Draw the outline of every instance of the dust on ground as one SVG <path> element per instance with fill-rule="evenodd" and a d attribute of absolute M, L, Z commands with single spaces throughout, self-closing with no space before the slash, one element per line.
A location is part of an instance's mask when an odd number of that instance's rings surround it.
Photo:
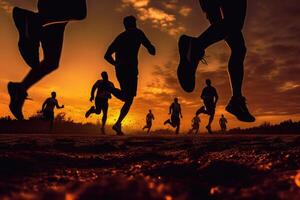
<path fill-rule="evenodd" d="M 68 200 L 113 199 L 174 200 L 213 199 L 280 199 L 295 200 L 300 198 L 300 136 L 240 135 L 183 136 L 144 136 L 138 135 L 121 137 L 92 135 L 13 135 L 0 135 L 0 199 L 48 199 L 57 200 L 64 199 Z"/>

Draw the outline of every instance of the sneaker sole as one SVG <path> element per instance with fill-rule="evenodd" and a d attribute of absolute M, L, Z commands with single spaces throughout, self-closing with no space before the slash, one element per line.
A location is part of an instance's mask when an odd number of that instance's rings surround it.
<path fill-rule="evenodd" d="M 188 49 L 189 45 L 188 44 L 189 40 L 191 40 L 191 37 L 184 35 L 182 35 L 179 40 L 178 45 L 180 60 L 177 71 L 177 74 L 179 82 L 184 91 L 188 92 L 189 93 L 193 92 L 195 88 L 195 73 L 192 72 L 188 66 L 191 63 L 188 63 L 187 56 Z"/>
<path fill-rule="evenodd" d="M 12 102 L 13 102 L 16 97 L 15 97 L 14 93 L 13 89 L 14 91 L 12 83 L 8 83 L 8 86 L 7 87 L 10 98 L 10 101 L 9 108 L 11 112 L 15 117 L 15 118 L 19 120 L 23 120 L 24 118 L 23 113 L 22 115 L 22 110 L 20 114 L 16 109 L 16 105 L 15 107 Z"/>
<path fill-rule="evenodd" d="M 234 116 L 240 121 L 243 122 L 252 123 L 256 121 L 255 117 L 254 119 L 247 119 L 240 116 L 233 111 L 227 106 L 226 109 L 226 111 L 233 115 Z"/>

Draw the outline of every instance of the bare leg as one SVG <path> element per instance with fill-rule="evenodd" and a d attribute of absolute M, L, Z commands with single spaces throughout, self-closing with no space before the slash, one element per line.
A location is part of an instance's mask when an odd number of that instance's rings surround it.
<path fill-rule="evenodd" d="M 179 134 L 180 126 L 180 121 L 177 125 L 176 131 L 175 132 L 177 136 Z"/>
<path fill-rule="evenodd" d="M 247 0 L 241 0 L 237 1 L 223 1 L 221 6 L 217 5 L 208 3 L 208 9 L 206 12 L 208 18 L 212 25 L 203 33 L 198 37 L 198 44 L 202 49 L 206 49 L 209 46 L 224 39 L 229 35 L 234 32 L 241 31 L 243 27 L 246 14 L 247 6 Z M 221 10 L 222 8 L 224 19 L 222 16 Z"/>
<path fill-rule="evenodd" d="M 105 133 L 105 129 L 107 118 L 107 111 L 109 110 L 105 109 L 103 110 L 102 125 L 102 129 L 104 135 Z"/>
<path fill-rule="evenodd" d="M 124 119 L 127 115 L 130 109 L 133 102 L 133 96 L 132 98 L 125 100 L 125 103 L 122 108 L 120 112 L 119 118 L 118 119 L 116 123 L 117 125 L 121 124 Z"/>
<path fill-rule="evenodd" d="M 236 97 L 241 97 L 242 95 L 242 87 L 244 75 L 244 61 L 246 54 L 246 48 L 244 38 L 242 32 L 239 31 L 239 32 L 231 34 L 226 40 L 227 43 L 231 49 L 232 52 L 230 58 L 228 66 L 228 69 L 230 77 L 232 88 L 233 96 Z"/>
<path fill-rule="evenodd" d="M 57 24 L 45 27 L 42 34 L 42 39 L 41 39 L 43 51 L 44 51 L 44 59 L 41 63 L 40 66 L 31 70 L 30 71 L 21 83 L 22 87 L 26 90 L 27 90 L 36 83 L 41 80 L 41 79 L 55 70 L 59 67 L 59 63 L 63 44 L 64 31 L 65 29 L 66 23 L 62 24 Z"/>
<path fill-rule="evenodd" d="M 214 115 L 216 114 L 213 113 L 209 115 L 209 121 L 208 126 L 211 127 L 211 125 L 214 119 Z"/>

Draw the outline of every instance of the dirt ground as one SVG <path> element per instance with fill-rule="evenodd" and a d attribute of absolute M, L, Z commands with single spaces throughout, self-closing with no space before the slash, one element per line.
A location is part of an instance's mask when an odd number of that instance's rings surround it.
<path fill-rule="evenodd" d="M 140 135 L 119 137 L 111 136 L 87 135 L 56 135 L 0 135 L 0 199 L 63 199 L 70 200 L 77 199 L 82 200 L 105 199 L 140 199 L 144 200 L 157 199 L 167 200 L 220 199 L 275 199 L 300 200 L 300 136 L 239 135 L 179 136 L 152 136 Z"/>

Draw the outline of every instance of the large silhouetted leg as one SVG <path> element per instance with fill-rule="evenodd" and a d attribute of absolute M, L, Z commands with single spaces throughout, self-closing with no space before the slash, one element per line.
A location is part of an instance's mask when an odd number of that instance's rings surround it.
<path fill-rule="evenodd" d="M 116 131 L 118 135 L 123 135 L 123 133 L 121 129 L 122 122 L 127 115 L 130 109 L 133 102 L 133 97 L 129 98 L 127 98 L 126 97 L 125 102 L 120 112 L 119 118 L 118 119 L 115 125 L 113 126 L 113 130 L 115 130 Z"/>
<path fill-rule="evenodd" d="M 242 95 L 242 87 L 244 75 L 244 61 L 246 54 L 246 48 L 244 40 L 243 35 L 241 32 L 237 32 L 230 35 L 226 40 L 227 43 L 231 49 L 231 54 L 228 66 L 228 69 L 230 77 L 232 89 L 233 96 L 236 97 L 241 97 Z"/>
<path fill-rule="evenodd" d="M 43 78 L 45 76 L 53 71 L 58 68 L 62 48 L 64 31 L 66 24 L 56 24 L 47 27 L 43 30 L 41 40 L 44 53 L 44 59 L 38 67 L 32 68 L 28 74 L 21 83 L 8 83 L 8 89 L 10 97 L 10 104 L 9 106 L 12 113 L 17 119 L 23 119 L 22 108 L 25 100 L 27 96 L 27 90 L 33 85 Z"/>
<path fill-rule="evenodd" d="M 179 45 L 180 62 L 178 68 L 177 73 L 179 81 L 183 89 L 188 92 L 192 92 L 195 87 L 195 75 L 199 62 L 203 57 L 205 53 L 205 49 L 211 45 L 215 43 L 225 39 L 232 33 L 242 30 L 244 23 L 246 13 L 247 5 L 247 0 L 232 1 L 226 0 L 219 1 L 204 0 L 200 0 L 200 2 L 204 2 L 205 6 L 204 10 L 206 13 L 211 25 L 208 29 L 197 38 L 190 37 L 185 35 L 181 36 L 179 42 L 178 47 Z M 222 17 L 221 8 L 223 13 Z"/>
<path fill-rule="evenodd" d="M 39 67 L 32 69 L 24 79 L 22 82 L 23 87 L 27 90 L 33 85 L 39 81 L 44 77 L 49 74 L 55 70 L 59 67 L 60 58 L 63 45 L 64 30 L 65 30 L 66 23 L 62 24 L 55 24 L 44 28 L 41 35 L 41 41 L 44 54 L 44 58 Z"/>

